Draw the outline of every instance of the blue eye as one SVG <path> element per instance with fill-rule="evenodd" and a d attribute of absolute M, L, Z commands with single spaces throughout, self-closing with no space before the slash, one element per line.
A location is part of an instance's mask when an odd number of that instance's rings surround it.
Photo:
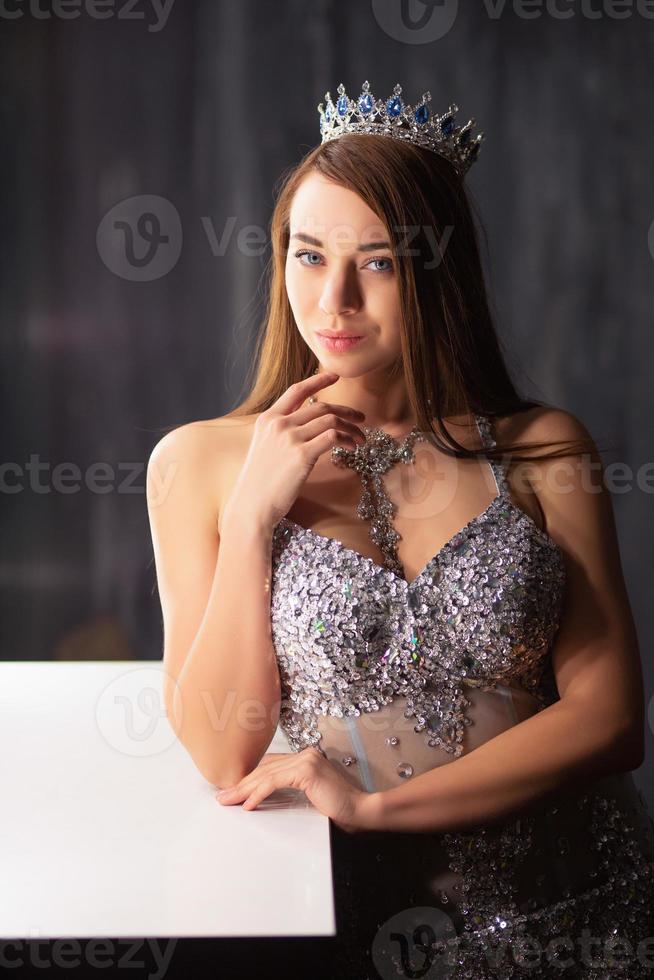
<path fill-rule="evenodd" d="M 380 257 L 378 258 L 373 258 L 368 261 L 372 262 L 385 262 L 389 263 L 389 268 L 383 269 L 378 269 L 374 271 L 381 272 L 387 272 L 392 270 L 393 265 L 392 260 L 386 257 Z"/>
<path fill-rule="evenodd" d="M 380 274 L 391 272 L 393 269 L 393 261 L 388 257 L 384 256 L 382 257 L 373 257 L 366 262 L 366 267 L 372 263 L 376 262 L 381 263 L 387 262 L 389 267 L 380 269 L 378 268 L 372 270 Z M 295 257 L 299 259 L 306 255 L 311 255 L 318 256 L 319 260 L 321 257 L 319 253 L 306 249 L 302 249 L 294 253 Z M 301 262 L 300 264 L 311 266 L 316 266 L 320 264 L 311 262 L 309 263 Z"/>
<path fill-rule="evenodd" d="M 295 257 L 299 258 L 305 255 L 317 255 L 320 257 L 318 253 L 307 250 L 301 250 L 295 253 Z M 305 263 L 301 262 L 300 264 L 305 264 L 313 265 L 318 263 Z"/>

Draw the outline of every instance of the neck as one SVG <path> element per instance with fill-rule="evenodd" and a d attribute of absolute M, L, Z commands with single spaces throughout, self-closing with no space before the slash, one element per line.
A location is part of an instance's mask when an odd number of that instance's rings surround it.
<path fill-rule="evenodd" d="M 359 378 L 341 378 L 332 385 L 321 390 L 319 400 L 325 402 L 352 407 L 364 413 L 363 425 L 372 429 L 377 428 L 382 429 L 394 438 L 404 437 L 418 423 L 410 407 L 403 379 L 399 378 L 392 381 L 367 375 Z M 322 367 L 318 367 L 318 373 L 322 372 Z"/>

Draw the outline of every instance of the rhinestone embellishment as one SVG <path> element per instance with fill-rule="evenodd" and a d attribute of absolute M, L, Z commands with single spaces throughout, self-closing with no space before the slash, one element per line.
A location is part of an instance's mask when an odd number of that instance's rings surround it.
<path fill-rule="evenodd" d="M 417 427 L 413 428 L 400 445 L 383 429 L 362 427 L 367 441 L 353 450 L 338 445 L 332 449 L 332 460 L 337 465 L 350 468 L 359 474 L 363 485 L 363 493 L 356 512 L 360 518 L 371 522 L 370 538 L 383 554 L 385 566 L 402 576 L 403 571 L 397 555 L 396 543 L 401 537 L 392 524 L 392 517 L 396 508 L 386 492 L 382 477 L 397 462 L 408 464 L 414 462 L 413 445 L 416 441 L 425 441 L 425 436 Z"/>
<path fill-rule="evenodd" d="M 450 161 L 462 178 L 478 156 L 484 135 L 481 131 L 473 139 L 474 117 L 461 126 L 456 123 L 457 104 L 451 104 L 443 114 L 433 113 L 430 107 L 431 95 L 429 91 L 423 93 L 420 101 L 414 105 L 407 104 L 401 96 L 402 88 L 401 84 L 395 84 L 391 97 L 376 100 L 366 79 L 357 98 L 349 98 L 342 82 L 338 86 L 336 103 L 328 90 L 325 94 L 326 107 L 322 102 L 317 106 L 322 144 L 348 133 L 381 135 L 410 142 L 437 153 Z"/>

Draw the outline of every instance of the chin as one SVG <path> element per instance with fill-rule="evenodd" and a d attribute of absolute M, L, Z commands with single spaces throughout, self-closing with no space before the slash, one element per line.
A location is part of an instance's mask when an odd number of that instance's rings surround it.
<path fill-rule="evenodd" d="M 363 351 L 358 353 L 354 351 L 343 354 L 333 353 L 323 350 L 316 350 L 312 348 L 321 370 L 328 372 L 332 371 L 344 378 L 354 378 L 376 373 L 389 371 L 394 363 L 393 359 L 382 359 L 372 356 L 369 351 L 364 355 Z"/>
<path fill-rule="evenodd" d="M 338 355 L 330 357 L 325 357 L 324 351 L 320 355 L 316 353 L 320 366 L 321 371 L 337 373 L 342 378 L 353 378 L 360 377 L 377 368 L 373 365 L 365 364 L 360 360 L 356 365 L 351 355 Z"/>

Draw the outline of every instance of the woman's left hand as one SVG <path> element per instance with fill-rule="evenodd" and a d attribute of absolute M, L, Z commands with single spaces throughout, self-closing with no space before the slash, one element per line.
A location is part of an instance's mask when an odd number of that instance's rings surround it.
<path fill-rule="evenodd" d="M 356 788 L 343 777 L 316 746 L 310 746 L 298 752 L 266 754 L 255 769 L 233 786 L 215 796 L 221 804 L 243 803 L 243 809 L 252 810 L 275 790 L 290 787 L 303 791 L 309 800 L 321 813 L 334 821 L 339 828 L 349 833 L 362 829 L 358 819 L 363 801 L 370 795 Z"/>

